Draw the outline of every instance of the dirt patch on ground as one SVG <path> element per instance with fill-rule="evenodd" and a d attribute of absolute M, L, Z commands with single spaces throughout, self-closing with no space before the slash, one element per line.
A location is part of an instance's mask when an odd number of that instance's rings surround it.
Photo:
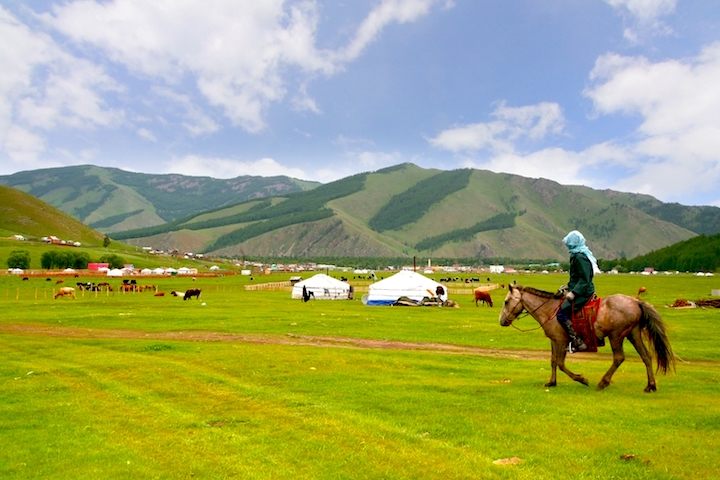
<path fill-rule="evenodd" d="M 550 359 L 550 351 L 507 350 L 436 343 L 410 342 L 322 336 L 309 336 L 292 334 L 280 335 L 256 334 L 245 334 L 201 331 L 184 331 L 150 332 L 116 329 L 98 329 L 19 324 L 13 325 L 0 325 L 0 333 L 9 334 L 71 338 L 98 339 L 135 339 L 199 342 L 239 342 L 261 344 L 271 344 L 343 348 L 390 350 L 407 350 L 454 354 L 462 354 L 536 360 Z"/>

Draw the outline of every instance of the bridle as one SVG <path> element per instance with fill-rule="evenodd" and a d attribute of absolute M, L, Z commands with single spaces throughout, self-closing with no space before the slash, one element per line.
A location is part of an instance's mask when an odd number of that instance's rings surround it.
<path fill-rule="evenodd" d="M 548 298 L 537 307 L 530 311 L 528 309 L 522 297 L 523 290 L 521 289 L 520 303 L 523 309 L 511 320 L 508 320 L 510 326 L 521 332 L 528 332 L 543 328 L 546 323 L 556 316 L 562 304 L 562 301 L 558 306 L 546 320 L 542 322 L 537 319 L 539 324 L 538 327 L 527 329 L 522 329 L 518 327 L 513 323 L 514 321 L 528 316 L 532 316 L 535 318 L 533 314 L 537 312 L 541 308 L 545 305 L 554 298 Z"/>

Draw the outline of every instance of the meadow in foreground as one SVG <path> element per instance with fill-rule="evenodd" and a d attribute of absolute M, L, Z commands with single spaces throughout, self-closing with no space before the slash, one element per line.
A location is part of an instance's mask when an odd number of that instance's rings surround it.
<path fill-rule="evenodd" d="M 640 285 L 647 287 L 646 300 L 656 305 L 670 329 L 670 342 L 680 358 L 677 374 L 658 378 L 659 392 L 644 394 L 645 370 L 631 346 L 626 345 L 627 360 L 608 389 L 598 392 L 560 375 L 556 389 L 542 387 L 549 374 L 549 344 L 538 329 L 526 333 L 498 326 L 499 305 L 505 292 L 492 291 L 495 308 L 475 307 L 469 295 L 457 297 L 462 308 L 365 307 L 358 300 L 301 302 L 289 299 L 289 292 L 246 291 L 241 287 L 250 280 L 241 276 L 159 280 L 163 291 L 198 286 L 204 288 L 200 301 L 140 294 L 87 295 L 74 300 L 43 298 L 43 279 L 0 278 L 0 342 L 2 395 L 0 399 L 0 476 L 25 478 L 477 478 L 711 478 L 720 467 L 720 408 L 716 400 L 720 393 L 719 314 L 716 309 L 666 309 L 676 298 L 704 299 L 716 285 L 714 279 L 689 276 L 648 277 L 622 276 L 597 278 L 599 294 L 636 293 Z M 609 366 L 609 348 L 595 354 L 575 354 L 568 361 L 595 383 Z M 553 290 L 564 282 L 564 277 L 536 275 L 501 279 Z M 417 349 L 432 342 L 486 349 L 481 353 Z M 316 338 L 381 340 L 362 349 L 339 342 L 311 342 Z M 405 341 L 403 348 L 379 348 L 384 341 Z M 496 465 L 495 459 L 521 458 L 518 464 Z M 517 325 L 529 329 L 538 326 L 529 316 Z"/>

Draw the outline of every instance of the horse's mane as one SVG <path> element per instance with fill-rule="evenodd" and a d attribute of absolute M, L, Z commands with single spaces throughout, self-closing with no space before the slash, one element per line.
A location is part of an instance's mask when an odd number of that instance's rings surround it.
<path fill-rule="evenodd" d="M 563 297 L 562 293 L 556 292 L 550 292 L 542 290 L 537 289 L 533 287 L 525 287 L 518 285 L 515 287 L 518 288 L 522 291 L 524 291 L 537 296 L 544 298 L 548 298 L 559 299 Z"/>

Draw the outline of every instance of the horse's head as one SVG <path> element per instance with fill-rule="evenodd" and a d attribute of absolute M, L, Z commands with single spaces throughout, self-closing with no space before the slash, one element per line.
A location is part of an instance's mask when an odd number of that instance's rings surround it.
<path fill-rule="evenodd" d="M 521 289 L 510 284 L 508 287 L 509 291 L 506 296 L 503 305 L 499 318 L 500 326 L 509 326 L 512 322 L 524 309 L 521 299 L 522 292 Z"/>

